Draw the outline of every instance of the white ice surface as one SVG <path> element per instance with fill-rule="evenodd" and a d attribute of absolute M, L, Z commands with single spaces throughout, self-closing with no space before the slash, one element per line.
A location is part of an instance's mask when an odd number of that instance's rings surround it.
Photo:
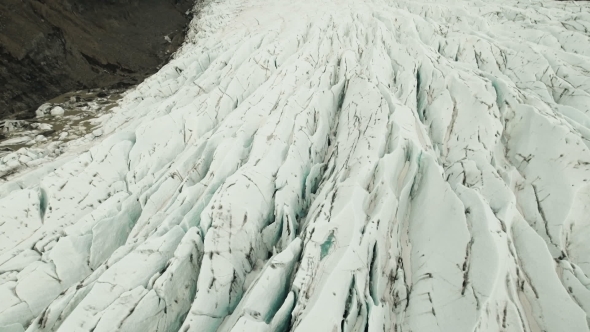
<path fill-rule="evenodd" d="M 251 331 L 542 332 L 587 331 L 590 311 L 590 25 L 590 7 L 584 2 L 554 1 L 514 1 L 256 0 L 208 1 L 192 24 L 185 44 L 170 63 L 127 94 L 113 112 L 100 118 L 101 127 L 80 140 L 79 148 L 54 159 L 42 159 L 31 169 L 0 184 L 0 331 L 139 331 L 226 332 Z M 20 164 L 16 154 L 1 160 L 5 168 Z"/>

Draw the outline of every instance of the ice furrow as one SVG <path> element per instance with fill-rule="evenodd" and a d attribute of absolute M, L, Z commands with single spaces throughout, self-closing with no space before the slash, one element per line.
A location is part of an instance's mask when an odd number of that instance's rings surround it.
<path fill-rule="evenodd" d="M 589 331 L 590 295 L 590 222 L 590 67 L 590 9 L 577 1 L 392 1 L 384 0 L 306 1 L 228 0 L 205 3 L 191 25 L 185 44 L 162 70 L 126 93 L 120 105 L 102 119 L 103 136 L 76 140 L 78 149 L 33 170 L 11 175 L 0 186 L 0 331 L 258 331 L 263 332 L 286 331 L 511 331 Z M 13 169 L 17 154 L 1 158 L 0 169 Z"/>

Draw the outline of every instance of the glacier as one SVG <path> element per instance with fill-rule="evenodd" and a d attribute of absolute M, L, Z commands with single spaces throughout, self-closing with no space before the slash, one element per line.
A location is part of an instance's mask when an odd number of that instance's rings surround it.
<path fill-rule="evenodd" d="M 460 0 L 417 1 L 399 0 L 226 0 L 206 2 L 192 23 L 185 44 L 163 69 L 126 93 L 113 112 L 101 116 L 100 135 L 88 135 L 69 142 L 58 155 L 27 164 L 18 160 L 31 153 L 26 147 L 2 157 L 0 192 L 0 332 L 94 331 L 268 332 L 281 331 L 386 331 L 590 332 L 590 7 L 583 2 L 527 0 L 476 1 Z"/>

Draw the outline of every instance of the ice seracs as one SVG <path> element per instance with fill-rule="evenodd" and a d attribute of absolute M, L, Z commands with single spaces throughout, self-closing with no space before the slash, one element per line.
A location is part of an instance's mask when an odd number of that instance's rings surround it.
<path fill-rule="evenodd" d="M 73 141 L 89 149 L 35 159 L 30 149 L 4 156 L 1 165 L 13 165 L 0 187 L 0 331 L 298 331 L 511 331 L 589 331 L 590 295 L 590 219 L 590 39 L 590 10 L 579 2 L 535 1 L 302 1 L 232 0 L 207 3 L 193 22 L 185 45 L 168 65 L 126 94 L 118 107 L 101 118 L 102 126 Z M 17 165 L 42 160 L 21 172 Z"/>

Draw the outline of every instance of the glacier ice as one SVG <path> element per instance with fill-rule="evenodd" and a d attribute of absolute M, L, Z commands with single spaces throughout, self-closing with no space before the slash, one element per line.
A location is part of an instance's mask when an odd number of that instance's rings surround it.
<path fill-rule="evenodd" d="M 0 169 L 12 169 L 33 159 L 39 161 L 4 176 L 0 186 L 0 331 L 183 331 L 298 331 L 487 331 L 536 332 L 589 331 L 590 285 L 590 9 L 585 3 L 565 1 L 405 1 L 376 0 L 310 1 L 229 0 L 206 3 L 192 23 L 186 42 L 170 63 L 124 96 L 119 105 L 102 117 L 100 126 L 54 158 L 25 149 L 1 158 Z"/>

